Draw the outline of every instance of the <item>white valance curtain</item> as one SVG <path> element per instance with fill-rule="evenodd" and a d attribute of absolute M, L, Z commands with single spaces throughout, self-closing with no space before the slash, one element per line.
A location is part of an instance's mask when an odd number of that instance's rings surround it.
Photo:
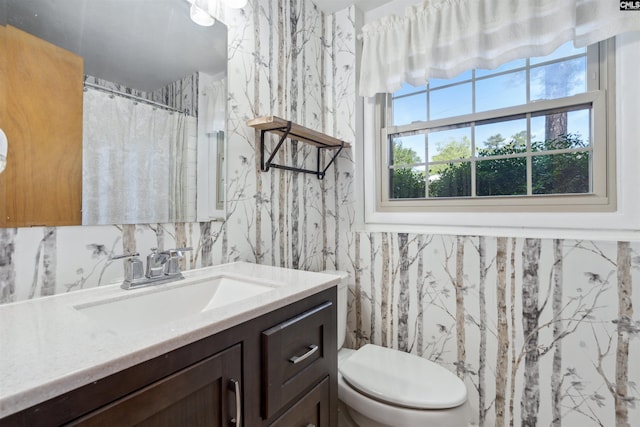
<path fill-rule="evenodd" d="M 393 92 L 401 88 L 403 81 L 416 86 L 425 84 L 430 78 L 451 78 L 464 71 L 475 68 L 492 69 L 504 63 L 518 58 L 547 55 L 565 42 L 573 40 L 575 47 L 583 47 L 624 32 L 640 30 L 640 11 L 619 11 L 619 2 L 615 0 L 426 0 L 420 4 L 407 8 L 405 17 L 389 16 L 365 25 L 362 30 L 363 46 L 359 90 L 360 96 L 371 96 L 381 92 Z"/>

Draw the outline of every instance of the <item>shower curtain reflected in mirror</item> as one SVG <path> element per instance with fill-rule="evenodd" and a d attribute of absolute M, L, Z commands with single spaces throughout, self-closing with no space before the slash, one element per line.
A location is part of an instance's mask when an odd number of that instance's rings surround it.
<path fill-rule="evenodd" d="M 83 224 L 113 224 L 187 222 L 195 221 L 196 167 L 196 118 L 172 112 L 123 97 L 88 88 L 84 93 L 83 124 Z"/>

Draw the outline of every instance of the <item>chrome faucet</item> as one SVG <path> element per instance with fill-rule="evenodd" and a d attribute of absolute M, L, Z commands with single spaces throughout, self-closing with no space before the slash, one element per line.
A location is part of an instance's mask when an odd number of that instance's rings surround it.
<path fill-rule="evenodd" d="M 147 260 L 145 277 L 148 279 L 153 279 L 164 276 L 164 264 L 167 260 L 167 256 L 163 253 L 158 253 L 157 248 L 151 248 L 151 253 L 147 256 Z"/>
<path fill-rule="evenodd" d="M 143 264 L 139 258 L 139 253 L 131 254 L 125 254 L 111 257 L 110 259 L 126 259 L 124 280 L 121 286 L 124 289 L 133 289 L 163 282 L 179 280 L 183 278 L 179 261 L 183 256 L 183 252 L 193 250 L 190 247 L 172 249 L 167 251 L 158 252 L 157 248 L 152 248 L 150 253 L 147 257 L 146 269 L 143 275 Z"/>

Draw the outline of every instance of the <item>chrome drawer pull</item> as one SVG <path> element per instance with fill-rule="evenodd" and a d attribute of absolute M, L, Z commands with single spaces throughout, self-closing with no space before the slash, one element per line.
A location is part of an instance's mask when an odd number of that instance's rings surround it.
<path fill-rule="evenodd" d="M 309 350 L 307 352 L 300 356 L 293 356 L 288 360 L 294 364 L 300 363 L 318 351 L 318 346 L 316 345 L 312 345 L 308 346 Z"/>
<path fill-rule="evenodd" d="M 234 379 L 230 379 L 230 383 L 234 386 L 232 390 L 235 394 L 236 414 L 235 418 L 231 419 L 231 423 L 241 427 L 242 404 L 240 388 L 240 382 Z"/>

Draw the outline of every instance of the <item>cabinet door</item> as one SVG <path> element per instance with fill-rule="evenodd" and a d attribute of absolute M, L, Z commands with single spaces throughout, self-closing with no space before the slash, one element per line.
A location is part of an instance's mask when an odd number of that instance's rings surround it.
<path fill-rule="evenodd" d="M 11 26 L 6 26 L 0 32 L 3 60 L 7 62 L 0 71 L 1 84 L 0 125 L 8 137 L 8 152 L 6 169 L 0 176 L 0 227 L 80 225 L 81 221 L 82 187 L 82 125 L 83 103 L 83 61 L 81 57 Z"/>
<path fill-rule="evenodd" d="M 234 346 L 138 391 L 94 412 L 71 424 L 82 426 L 124 426 L 173 427 L 177 426 L 202 427 L 234 426 L 242 424 L 237 422 L 238 413 L 242 412 L 241 398 L 242 348 L 240 343 Z"/>
<path fill-rule="evenodd" d="M 317 385 L 290 408 L 280 417 L 269 426 L 271 427 L 329 427 L 329 379 L 326 378 Z"/>

